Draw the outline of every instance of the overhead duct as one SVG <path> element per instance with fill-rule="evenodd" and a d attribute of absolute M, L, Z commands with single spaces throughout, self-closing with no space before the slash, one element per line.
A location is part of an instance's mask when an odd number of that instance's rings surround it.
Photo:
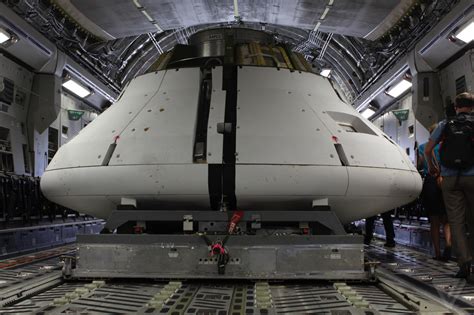
<path fill-rule="evenodd" d="M 444 111 L 442 98 L 440 92 L 440 85 L 438 73 L 434 72 L 422 72 L 416 74 L 413 78 L 413 92 L 412 103 L 415 116 L 418 121 L 426 128 L 439 121 L 444 117 Z"/>
<path fill-rule="evenodd" d="M 62 81 L 60 77 L 58 77 L 53 74 L 35 74 L 33 81 L 32 93 L 30 103 L 30 109 L 28 115 L 28 119 L 34 126 L 37 131 L 41 133 L 48 128 L 51 124 L 56 119 L 60 109 L 60 94 Z"/>

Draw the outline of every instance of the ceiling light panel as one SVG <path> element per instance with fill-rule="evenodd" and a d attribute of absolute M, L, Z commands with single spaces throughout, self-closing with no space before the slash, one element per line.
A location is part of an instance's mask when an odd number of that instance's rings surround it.
<path fill-rule="evenodd" d="M 11 35 L 5 30 L 1 28 L 0 29 L 0 44 L 2 44 L 10 40 L 11 39 Z"/>
<path fill-rule="evenodd" d="M 469 22 L 464 25 L 455 33 L 455 37 L 466 43 L 469 43 L 474 40 L 474 19 L 471 19 Z"/>
<path fill-rule="evenodd" d="M 322 69 L 320 73 L 321 76 L 328 77 L 330 75 L 331 71 L 331 69 Z"/>
<path fill-rule="evenodd" d="M 400 81 L 400 82 L 393 86 L 388 89 L 386 93 L 391 96 L 395 98 L 396 98 L 402 94 L 412 86 L 412 83 L 405 79 L 404 79 Z"/>
<path fill-rule="evenodd" d="M 368 119 L 369 118 L 375 114 L 375 111 L 370 108 L 366 108 L 365 110 L 361 112 L 361 114 L 364 118 Z"/>
<path fill-rule="evenodd" d="M 62 84 L 64 88 L 81 98 L 85 98 L 91 94 L 91 91 L 77 82 L 72 79 L 68 79 Z"/>

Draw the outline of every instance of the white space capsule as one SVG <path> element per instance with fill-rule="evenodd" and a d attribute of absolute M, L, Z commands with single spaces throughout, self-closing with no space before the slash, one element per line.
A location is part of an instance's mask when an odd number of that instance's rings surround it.
<path fill-rule="evenodd" d="M 154 71 L 136 78 L 127 86 L 119 100 L 79 133 L 75 138 L 60 148 L 42 177 L 41 187 L 47 198 L 62 205 L 103 219 L 119 205 L 123 197 L 136 199 L 140 209 L 192 210 L 217 209 L 223 201 L 229 209 L 250 210 L 298 210 L 311 209 L 313 200 L 326 199 L 343 223 L 371 216 L 410 202 L 417 197 L 421 189 L 421 179 L 405 152 L 382 132 L 340 99 L 327 79 L 308 71 L 300 57 L 272 43 L 265 33 L 259 41 L 254 33 L 251 40 L 244 40 L 244 36 L 233 36 L 230 45 L 228 32 L 223 34 L 217 30 L 198 33 L 200 45 L 181 46 L 164 56 Z M 199 58 L 178 58 L 176 51 L 189 55 L 198 54 Z"/>

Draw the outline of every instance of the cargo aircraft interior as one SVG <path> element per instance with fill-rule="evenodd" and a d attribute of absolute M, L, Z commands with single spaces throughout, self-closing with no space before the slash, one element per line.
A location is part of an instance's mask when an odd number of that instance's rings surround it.
<path fill-rule="evenodd" d="M 344 315 L 413 314 L 474 314 L 474 2 L 465 0 L 0 0 L 0 314 L 163 314 L 184 315 L 311 314 Z"/>

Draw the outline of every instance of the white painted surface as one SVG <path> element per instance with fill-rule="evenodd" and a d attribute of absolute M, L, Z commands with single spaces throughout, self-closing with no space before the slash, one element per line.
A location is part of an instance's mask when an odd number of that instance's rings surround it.
<path fill-rule="evenodd" d="M 256 91 L 255 86 L 240 87 L 240 83 L 252 80 L 253 73 L 239 72 L 239 84 L 240 90 L 237 101 L 237 144 L 236 148 L 238 163 L 275 164 L 339 165 L 340 165 L 330 134 L 321 121 L 311 110 L 299 93 L 283 89 L 287 84 L 279 88 L 261 87 Z"/>
<path fill-rule="evenodd" d="M 188 68 L 177 71 L 167 70 L 159 90 L 140 111 L 128 124 L 120 134 L 117 143 L 117 147 L 108 165 L 166 164 L 188 164 L 193 163 L 193 148 L 196 125 L 199 87 L 200 68 Z"/>
<path fill-rule="evenodd" d="M 157 201 L 157 208 L 161 208 L 166 203 L 167 207 L 176 208 L 170 205 L 170 201 L 174 201 L 178 204 L 183 203 L 196 207 L 205 207 L 209 201 L 207 182 L 207 165 L 203 164 L 189 165 L 173 164 L 171 165 L 136 165 L 97 167 L 73 168 L 54 170 L 49 170 L 42 176 L 41 187 L 50 199 L 71 208 L 81 210 L 99 217 L 106 217 L 109 211 L 119 204 L 121 197 L 136 198 L 141 206 L 143 199 Z"/>
<path fill-rule="evenodd" d="M 382 132 L 372 125 L 351 107 L 341 102 L 326 80 L 317 75 L 270 68 L 244 67 L 238 71 L 236 192 L 238 208 L 243 210 L 272 209 L 298 210 L 310 209 L 313 200 L 326 198 L 343 222 L 364 218 L 409 202 L 415 198 L 421 189 L 421 180 L 403 150 L 383 136 Z M 60 149 L 54 163 L 49 167 L 42 180 L 42 189 L 48 198 L 65 206 L 105 218 L 123 197 L 137 199 L 139 206 L 151 209 L 209 209 L 208 166 L 204 163 L 194 163 L 192 158 L 199 91 L 199 69 L 181 69 L 144 75 L 132 82 L 120 100 L 71 141 Z M 222 89 L 222 69 L 218 66 L 213 72 L 213 88 L 208 127 L 208 163 L 221 164 L 223 136 L 216 132 L 217 123 L 224 121 L 225 93 Z M 99 166 L 97 155 L 103 155 L 118 134 L 117 147 L 108 167 Z M 350 166 L 343 166 L 334 147 L 336 143 L 342 145 Z M 352 125 L 360 132 L 347 132 L 340 123 Z"/>
<path fill-rule="evenodd" d="M 164 75 L 165 71 L 156 73 L 152 73 L 141 76 L 132 81 L 118 102 L 114 104 L 80 132 L 80 134 L 68 143 L 67 149 L 61 149 L 52 160 L 48 169 L 55 169 L 75 167 L 98 166 L 102 164 L 105 155 L 109 147 L 128 125 L 150 101 L 153 97 L 157 93 Z"/>

